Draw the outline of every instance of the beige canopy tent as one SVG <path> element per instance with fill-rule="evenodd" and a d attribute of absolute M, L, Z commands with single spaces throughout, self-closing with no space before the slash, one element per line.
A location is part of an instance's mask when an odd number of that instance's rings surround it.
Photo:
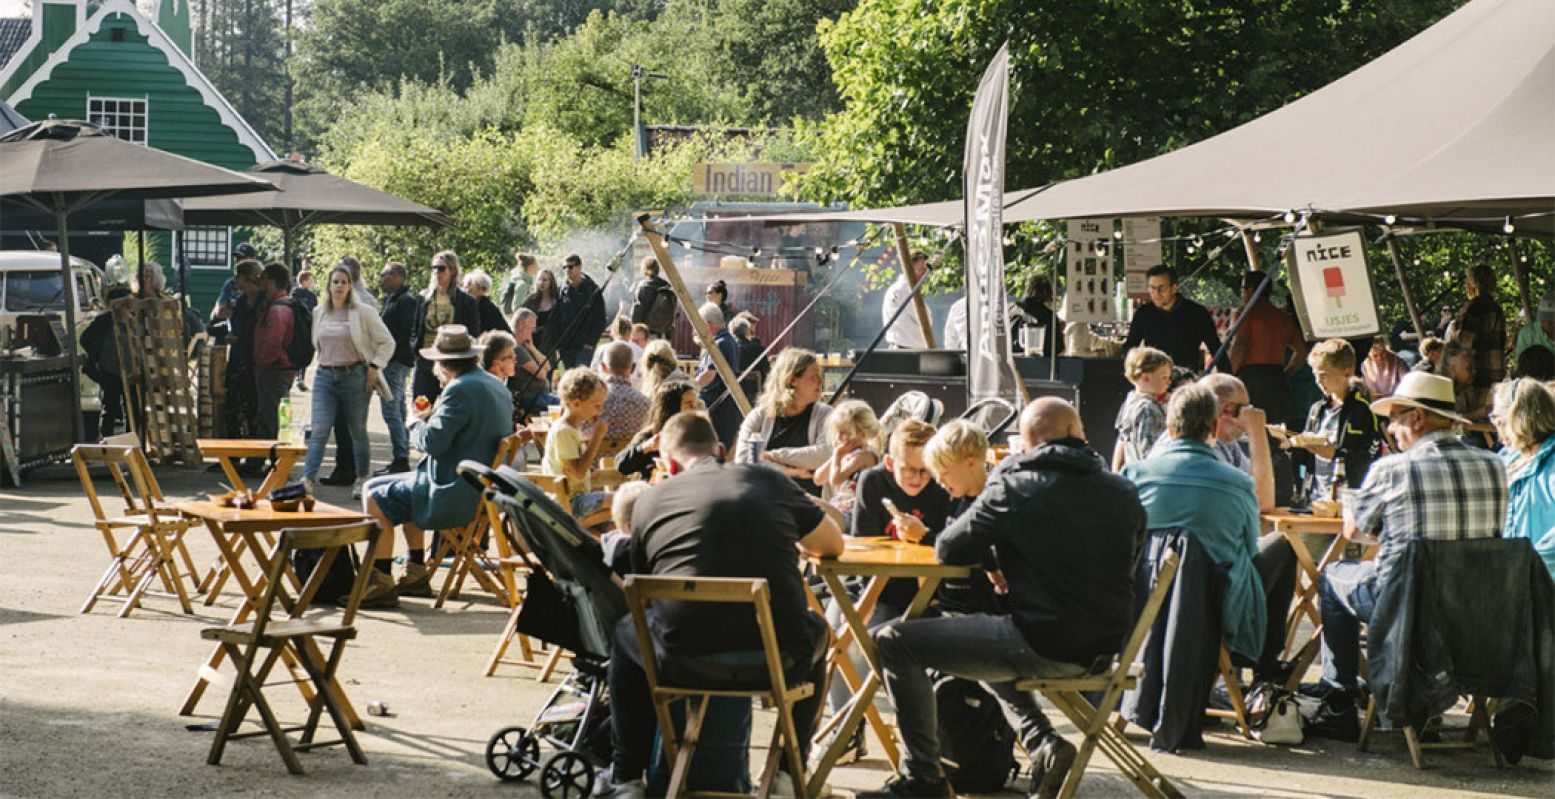
<path fill-rule="evenodd" d="M 1295 211 L 1334 221 L 1375 221 L 1396 215 L 1398 224 L 1500 231 L 1510 216 L 1518 233 L 1549 236 L 1555 229 L 1555 3 L 1548 0 L 1474 0 L 1431 27 L 1354 72 L 1275 111 L 1217 136 L 1152 159 L 1083 178 L 1006 194 L 1005 222 L 1092 217 L 1168 216 L 1267 219 Z M 896 208 L 766 217 L 775 221 L 832 220 L 887 222 L 952 227 L 962 224 L 961 200 Z"/>

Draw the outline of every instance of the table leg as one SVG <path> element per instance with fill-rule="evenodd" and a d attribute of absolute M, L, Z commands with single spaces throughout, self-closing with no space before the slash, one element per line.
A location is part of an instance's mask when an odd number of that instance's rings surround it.
<path fill-rule="evenodd" d="M 229 481 L 229 487 L 238 492 L 242 492 L 247 490 L 246 486 L 236 467 L 228 456 L 218 456 L 217 459 Z"/>
<path fill-rule="evenodd" d="M 237 535 L 229 536 L 217 521 L 207 520 L 207 526 L 228 569 L 243 591 L 243 597 L 229 624 L 234 625 L 242 623 L 252 611 L 253 603 L 258 600 L 260 594 L 239 561 L 237 550 L 240 540 Z M 207 686 L 225 658 L 225 651 L 219 644 L 197 671 L 197 679 L 180 710 L 179 715 L 192 715 Z M 227 460 L 222 458 L 223 465 L 227 465 Z"/>
<path fill-rule="evenodd" d="M 256 492 L 256 498 L 262 498 L 284 485 L 296 463 L 298 457 L 297 453 L 290 451 L 278 451 L 276 455 L 276 461 L 275 465 Z"/>
<path fill-rule="evenodd" d="M 834 668 L 841 676 L 852 692 L 857 693 L 863 684 L 863 679 L 847 656 L 848 649 L 858 637 L 852 625 L 848 623 L 837 635 L 832 654 Z M 893 733 L 883 720 L 871 701 L 864 708 L 865 717 L 886 755 L 895 763 L 899 756 Z M 852 606 L 856 616 L 861 620 L 870 618 L 887 582 L 885 578 L 876 577 L 867 584 L 857 605 Z M 818 731 L 818 735 L 839 729 L 844 714 L 834 714 L 833 721 Z M 852 736 L 851 731 L 845 736 L 839 736 L 845 745 Z M 840 601 L 839 606 L 846 616 L 846 609 Z M 851 598 L 844 593 L 844 597 L 851 603 Z"/>
<path fill-rule="evenodd" d="M 1310 618 L 1314 624 L 1320 623 L 1320 617 L 1312 602 L 1316 593 L 1320 572 L 1305 544 L 1300 533 L 1281 526 L 1278 530 L 1292 548 L 1297 559 L 1298 569 L 1295 593 L 1291 609 L 1286 621 L 1286 636 L 1285 653 L 1288 657 L 1295 648 L 1295 640 L 1303 617 Z"/>

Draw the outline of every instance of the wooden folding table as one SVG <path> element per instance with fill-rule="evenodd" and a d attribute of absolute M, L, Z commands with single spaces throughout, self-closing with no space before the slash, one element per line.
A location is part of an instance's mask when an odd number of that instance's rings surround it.
<path fill-rule="evenodd" d="M 232 576 L 245 595 L 229 624 L 242 624 L 252 613 L 255 605 L 263 596 L 268 565 L 274 556 L 274 544 L 268 543 L 282 529 L 335 526 L 360 522 L 368 518 L 362 513 L 318 502 L 312 511 L 281 512 L 271 509 L 267 499 L 254 509 L 227 508 L 207 501 L 179 503 L 175 508 L 186 517 L 203 521 L 210 532 Z M 213 681 L 227 683 L 232 679 L 218 670 L 226 656 L 218 645 L 197 670 L 197 679 L 180 710 L 180 715 L 192 715 L 206 688 Z M 312 688 L 289 653 L 283 658 L 288 668 L 299 678 L 296 683 L 305 699 L 312 701 Z M 354 728 L 362 729 L 360 720 L 336 683 L 333 687 L 336 701 Z M 241 553 L 246 549 L 260 566 L 251 573 L 245 566 Z M 300 584 L 291 568 L 282 570 L 292 582 L 293 597 Z M 318 662 L 323 662 L 322 652 L 312 651 Z"/>
<path fill-rule="evenodd" d="M 1308 618 L 1316 629 L 1321 627 L 1321 618 L 1317 602 L 1317 592 L 1322 569 L 1342 556 L 1346 542 L 1342 535 L 1343 521 L 1341 517 L 1321 517 L 1310 514 L 1293 514 L 1286 508 L 1277 508 L 1261 516 L 1264 532 L 1279 532 L 1294 550 L 1298 565 L 1298 570 L 1293 601 L 1286 622 L 1286 641 L 1285 656 L 1309 663 L 1316 651 L 1317 633 L 1300 646 L 1295 645 L 1301 622 Z M 1318 561 L 1314 560 L 1303 539 L 1303 535 L 1319 535 L 1330 536 L 1331 540 Z M 1303 664 L 1291 678 L 1297 682 L 1305 669 Z"/>
<path fill-rule="evenodd" d="M 848 627 L 838 636 L 831 655 L 838 670 L 854 693 L 830 726 L 835 731 L 827 748 L 811 775 L 808 795 L 816 795 L 857 729 L 866 717 L 893 766 L 899 766 L 900 755 L 893 733 L 873 709 L 873 698 L 883 683 L 874 643 L 867 628 L 867 621 L 887 581 L 892 578 L 911 578 L 919 580 L 919 589 L 902 618 L 911 619 L 920 616 L 927 607 L 941 581 L 947 578 L 964 578 L 970 576 L 972 567 L 941 564 L 936 558 L 932 547 L 879 538 L 849 538 L 841 555 L 834 559 L 811 558 L 812 562 L 838 604 Z M 863 576 L 871 579 L 856 605 L 842 582 L 845 576 Z M 858 645 L 869 667 L 868 675 L 856 675 L 847 655 L 848 647 Z"/>
<path fill-rule="evenodd" d="M 263 499 L 272 491 L 282 486 L 299 459 L 305 455 L 306 447 L 268 439 L 197 439 L 196 443 L 204 458 L 215 458 L 221 466 L 233 489 L 240 491 L 248 490 L 236 466 L 235 460 L 250 458 L 273 460 L 273 467 L 253 494 L 256 499 Z M 210 566 L 197 585 L 198 590 L 207 594 L 204 603 L 207 607 L 213 604 L 229 576 L 223 555 Z M 274 540 L 267 534 L 265 544 L 273 546 Z M 240 543 L 236 553 L 241 555 L 244 546 Z"/>

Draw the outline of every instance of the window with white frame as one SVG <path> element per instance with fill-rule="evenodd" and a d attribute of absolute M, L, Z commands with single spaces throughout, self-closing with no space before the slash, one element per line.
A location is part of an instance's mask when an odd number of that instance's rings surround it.
<path fill-rule="evenodd" d="M 184 232 L 184 250 L 192 268 L 206 268 L 225 269 L 229 266 L 230 238 L 230 227 L 187 227 Z"/>
<path fill-rule="evenodd" d="M 102 128 L 104 132 L 130 142 L 140 144 L 147 144 L 147 100 L 143 98 L 95 97 L 88 96 L 87 120 Z"/>

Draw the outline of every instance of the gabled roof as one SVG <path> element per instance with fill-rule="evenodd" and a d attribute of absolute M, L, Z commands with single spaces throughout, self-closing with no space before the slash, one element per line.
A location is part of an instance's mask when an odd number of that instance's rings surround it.
<path fill-rule="evenodd" d="M 134 22 L 140 34 L 148 39 L 149 44 L 164 54 L 172 68 L 180 72 L 188 84 L 198 92 L 209 107 L 216 111 L 221 121 L 235 133 L 240 143 L 252 152 L 256 163 L 276 160 L 278 156 L 206 77 L 157 25 L 140 12 L 132 0 L 104 0 L 77 29 L 75 33 L 54 51 L 16 90 L 10 97 L 0 98 L 16 106 L 31 96 L 33 91 L 50 77 L 55 67 L 67 62 L 71 51 L 85 43 L 100 30 L 104 21 L 114 14 L 123 14 Z M 4 84 L 20 60 L 16 64 L 0 65 L 0 86 Z"/>
<path fill-rule="evenodd" d="M 0 99 L 0 134 L 2 134 L 29 124 L 28 120 L 17 112 L 8 104 Z"/>
<path fill-rule="evenodd" d="M 18 51 L 22 48 L 31 32 L 32 22 L 30 18 L 0 18 L 0 67 L 4 67 Z"/>

